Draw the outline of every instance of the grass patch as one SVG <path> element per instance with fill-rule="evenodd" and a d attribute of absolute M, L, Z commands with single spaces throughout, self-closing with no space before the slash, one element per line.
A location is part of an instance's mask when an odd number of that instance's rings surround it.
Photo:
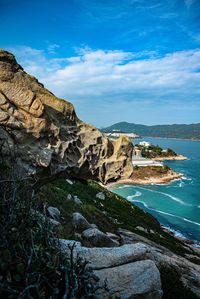
<path fill-rule="evenodd" d="M 55 206 L 59 208 L 62 216 L 61 223 L 61 229 L 60 231 L 61 237 L 69 238 L 73 238 L 73 231 L 69 220 L 71 216 L 72 212 L 79 212 L 85 216 L 88 221 L 97 225 L 102 231 L 107 232 L 105 231 L 116 233 L 118 228 L 123 228 L 129 230 L 147 238 L 152 241 L 167 248 L 175 253 L 179 255 L 192 254 L 191 252 L 184 247 L 184 243 L 176 239 L 165 231 L 163 231 L 158 221 L 153 216 L 132 204 L 122 197 L 115 194 L 104 188 L 95 182 L 89 180 L 86 185 L 80 182 L 75 182 L 72 186 L 64 180 L 59 180 L 55 182 L 44 186 L 40 192 L 42 200 L 46 202 L 49 205 Z M 67 194 L 77 195 L 83 203 L 82 205 L 78 205 L 67 200 Z M 105 195 L 105 200 L 96 199 L 97 192 L 103 192 Z M 147 232 L 136 229 L 137 226 L 140 226 L 147 230 Z M 150 233 L 150 229 L 154 231 L 154 233 Z"/>

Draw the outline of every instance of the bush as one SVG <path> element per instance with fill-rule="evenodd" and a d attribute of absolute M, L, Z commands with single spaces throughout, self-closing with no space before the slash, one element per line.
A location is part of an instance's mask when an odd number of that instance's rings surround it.
<path fill-rule="evenodd" d="M 181 276 L 179 272 L 176 268 L 177 267 L 169 266 L 165 265 L 167 264 L 162 264 L 159 268 L 161 275 L 162 286 L 163 292 L 163 299 L 170 299 L 174 298 L 179 299 L 198 299 L 198 297 L 194 294 L 193 294 L 189 288 L 185 286 L 181 280 Z"/>
<path fill-rule="evenodd" d="M 55 299 L 64 298 L 68 299 L 73 298 L 93 298 L 96 291 L 101 287 L 98 283 L 98 279 L 87 266 L 87 262 L 83 260 L 79 257 L 75 258 L 73 252 L 75 246 L 70 247 L 71 253 L 71 257 L 65 257 L 60 249 L 59 242 L 56 231 L 50 220 L 46 215 L 44 206 L 40 202 L 38 197 L 32 187 L 32 179 L 28 178 L 25 179 L 15 176 L 14 171 L 11 166 L 11 175 L 4 178 L 1 171 L 0 178 L 0 233 L 1 237 L 0 248 L 0 298 L 22 298 Z M 102 288 L 106 288 L 105 284 Z"/>

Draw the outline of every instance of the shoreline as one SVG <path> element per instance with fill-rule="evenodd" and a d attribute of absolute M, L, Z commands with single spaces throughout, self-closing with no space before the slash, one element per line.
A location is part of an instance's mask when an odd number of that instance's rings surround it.
<path fill-rule="evenodd" d="M 151 158 L 152 160 L 157 161 L 177 161 L 188 160 L 190 159 L 182 155 L 177 154 L 176 156 L 171 156 L 159 157 Z"/>
<path fill-rule="evenodd" d="M 162 229 L 167 233 L 172 236 L 176 239 L 182 242 L 187 246 L 196 251 L 199 253 L 200 253 L 200 242 L 195 240 L 192 240 L 186 237 L 182 232 L 167 226 L 166 226 L 160 222 L 159 222 Z M 141 185 L 152 184 L 150 183 L 139 183 L 141 184 L 136 183 L 131 179 L 127 180 L 120 180 L 119 182 L 115 183 L 110 183 L 105 186 L 102 186 L 112 192 L 112 191 L 109 189 L 115 185 L 129 184 L 132 185 Z M 170 181 L 161 184 L 168 184 L 176 180 L 179 180 L 183 175 L 184 174 L 176 173 L 172 171 L 174 174 L 174 179 Z M 153 183 L 156 184 L 160 184 L 158 183 Z"/>
<path fill-rule="evenodd" d="M 149 138 L 165 139 L 171 139 L 180 140 L 184 140 L 191 141 L 200 142 L 200 139 L 184 138 L 170 137 L 163 137 L 149 136 L 143 136 L 141 137 L 140 138 L 140 139 Z"/>
<path fill-rule="evenodd" d="M 175 172 L 176 171 L 170 170 L 167 173 L 159 176 L 144 177 L 143 179 L 137 178 L 123 179 L 113 183 L 109 183 L 104 186 L 104 187 L 109 189 L 111 187 L 115 185 L 127 184 L 134 185 L 146 185 L 161 184 L 163 185 L 168 184 L 176 180 L 178 180 L 182 178 L 183 176 L 183 174 Z"/>
<path fill-rule="evenodd" d="M 198 251 L 200 252 L 200 242 L 193 240 L 189 239 L 186 237 L 185 237 L 183 233 L 170 227 L 168 227 L 160 223 L 161 226 L 164 231 L 171 235 L 178 240 L 185 243 L 188 246 L 192 246 L 192 250 L 193 249 L 195 248 Z"/>

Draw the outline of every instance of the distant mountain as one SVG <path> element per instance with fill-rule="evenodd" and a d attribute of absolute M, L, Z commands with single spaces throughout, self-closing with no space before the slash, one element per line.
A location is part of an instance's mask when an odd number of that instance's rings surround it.
<path fill-rule="evenodd" d="M 104 132 L 110 132 L 114 130 L 117 130 L 128 133 L 134 133 L 141 136 L 156 137 L 174 138 L 189 139 L 200 140 L 200 123 L 194 124 L 183 124 L 161 125 L 156 125 L 150 126 L 144 125 L 125 122 L 120 122 L 103 129 L 101 130 Z"/>

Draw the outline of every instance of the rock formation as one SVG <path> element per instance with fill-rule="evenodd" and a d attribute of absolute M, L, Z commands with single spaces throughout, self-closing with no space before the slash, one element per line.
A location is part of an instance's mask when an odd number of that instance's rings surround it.
<path fill-rule="evenodd" d="M 77 117 L 72 104 L 55 96 L 33 77 L 26 73 L 23 69 L 16 61 L 13 55 L 3 50 L 0 50 L 0 145 L 4 155 L 15 154 L 17 166 L 25 173 L 44 177 L 62 176 L 74 178 L 86 179 L 91 178 L 99 180 L 104 183 L 122 178 L 128 178 L 132 172 L 132 145 L 127 138 L 123 136 L 114 142 L 110 140 L 94 127 L 83 122 Z"/>
<path fill-rule="evenodd" d="M 141 243 L 124 245 L 120 247 L 108 248 L 92 248 L 82 247 L 80 243 L 76 241 L 76 246 L 75 248 L 76 254 L 81 254 L 81 256 L 87 260 L 92 261 L 89 266 L 94 272 L 100 280 L 101 284 L 103 284 L 104 280 L 107 279 L 108 293 L 101 289 L 96 293 L 96 298 L 102 299 L 107 298 L 119 298 L 124 299 L 133 298 L 156 299 L 161 299 L 163 293 L 161 287 L 160 273 L 154 261 L 149 259 L 150 255 L 148 247 Z M 68 245 L 73 243 L 73 241 L 61 240 L 62 250 L 68 255 L 70 254 Z"/>

